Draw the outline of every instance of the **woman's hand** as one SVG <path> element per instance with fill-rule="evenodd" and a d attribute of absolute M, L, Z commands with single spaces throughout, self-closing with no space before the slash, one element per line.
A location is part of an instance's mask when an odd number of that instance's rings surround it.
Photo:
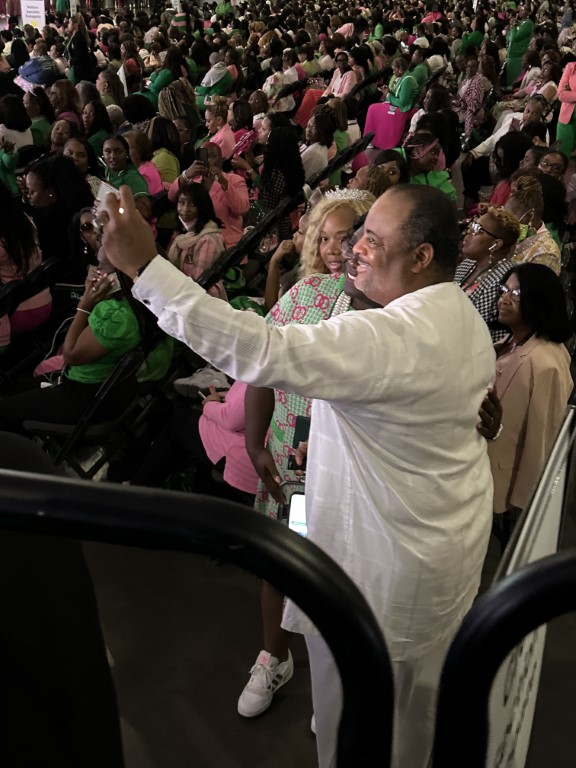
<path fill-rule="evenodd" d="M 88 278 L 85 285 L 85 291 L 78 304 L 78 308 L 88 311 L 91 311 L 98 303 L 109 295 L 113 289 L 117 279 L 117 275 L 108 275 L 97 270 L 92 277 Z"/>
<path fill-rule="evenodd" d="M 211 394 L 205 397 L 202 404 L 204 405 L 208 402 L 217 402 L 221 403 L 224 402 L 227 392 L 218 392 L 215 386 L 209 386 L 210 393 Z"/>
<path fill-rule="evenodd" d="M 305 473 L 307 456 L 308 446 L 308 441 L 300 442 L 295 452 L 295 461 L 297 466 L 301 467 L 301 469 L 296 470 L 296 475 L 301 476 Z"/>
<path fill-rule="evenodd" d="M 483 401 L 479 412 L 479 416 L 481 420 L 477 425 L 477 430 L 485 439 L 493 440 L 498 433 L 502 422 L 502 406 L 495 389 L 490 388 L 486 396 Z"/>
<path fill-rule="evenodd" d="M 280 503 L 284 503 L 285 499 L 280 485 L 281 481 L 277 468 L 270 452 L 264 446 L 257 453 L 251 452 L 250 458 L 258 475 L 264 484 L 267 490 L 274 500 Z"/>
<path fill-rule="evenodd" d="M 222 169 L 217 166 L 211 166 L 210 171 L 213 180 L 218 182 L 224 192 L 228 190 L 228 182 L 223 173 Z"/>
<path fill-rule="evenodd" d="M 273 254 L 270 261 L 275 264 L 279 264 L 283 259 L 285 257 L 294 252 L 294 244 L 292 240 L 283 240 Z"/>
<path fill-rule="evenodd" d="M 235 170 L 243 170 L 247 172 L 251 172 L 252 168 L 248 162 L 244 159 L 238 156 L 234 156 L 231 161 L 232 168 Z"/>
<path fill-rule="evenodd" d="M 184 171 L 184 175 L 189 181 L 200 176 L 204 177 L 208 174 L 208 170 L 205 164 L 199 161 L 195 161 Z"/>

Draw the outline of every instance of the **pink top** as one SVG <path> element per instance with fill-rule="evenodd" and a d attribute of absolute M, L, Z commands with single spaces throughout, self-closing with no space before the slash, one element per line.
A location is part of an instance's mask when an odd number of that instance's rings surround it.
<path fill-rule="evenodd" d="M 56 121 L 60 120 L 64 120 L 75 125 L 82 134 L 83 131 L 83 125 L 81 119 L 75 112 L 69 111 L 64 111 L 57 115 Z"/>
<path fill-rule="evenodd" d="M 151 195 L 155 195 L 163 191 L 164 188 L 160 174 L 157 168 L 152 161 L 145 161 L 138 167 L 138 171 L 147 181 L 149 193 Z"/>
<path fill-rule="evenodd" d="M 217 131 L 214 135 L 207 139 L 212 143 L 218 145 L 221 151 L 223 160 L 227 160 L 232 156 L 234 147 L 236 143 L 234 133 L 229 125 L 225 124 L 222 128 Z"/>
<path fill-rule="evenodd" d="M 558 97 L 561 103 L 559 118 L 559 122 L 563 124 L 569 124 L 572 118 L 576 104 L 576 62 L 571 62 L 566 65 L 558 87 Z"/>
<path fill-rule="evenodd" d="M 199 423 L 200 436 L 207 455 L 211 462 L 215 464 L 225 457 L 224 480 L 230 485 L 247 493 L 256 494 L 258 482 L 258 476 L 247 453 L 245 442 L 245 410 L 244 403 L 247 384 L 235 382 L 229 390 L 223 403 L 212 401 L 205 403 Z"/>
<path fill-rule="evenodd" d="M 348 94 L 354 87 L 357 83 L 357 78 L 355 72 L 352 70 L 346 72 L 342 75 L 338 69 L 336 69 L 333 75 L 330 83 L 323 93 L 322 96 L 334 95 L 342 98 Z"/>
<path fill-rule="evenodd" d="M 138 171 L 145 179 L 147 183 L 150 196 L 151 195 L 155 195 L 163 191 L 164 188 L 159 171 L 152 161 L 145 161 L 138 167 Z M 154 237 L 157 233 L 157 218 L 153 218 L 148 221 Z"/>
<path fill-rule="evenodd" d="M 250 205 L 246 183 L 241 177 L 234 173 L 224 173 L 223 175 L 229 184 L 225 192 L 216 180 L 211 186 L 209 192 L 217 218 L 221 221 L 224 226 L 222 232 L 227 248 L 237 244 L 243 234 L 243 216 L 248 212 Z M 179 188 L 177 178 L 170 186 L 168 190 L 168 197 L 173 203 L 177 200 Z M 193 180 L 202 183 L 202 178 L 198 177 Z"/>
<path fill-rule="evenodd" d="M 4 246 L 0 242 L 0 284 L 4 284 L 12 281 L 16 279 L 21 279 L 26 276 L 18 273 Z M 49 288 L 46 288 L 34 296 L 21 303 L 17 308 L 17 312 L 30 310 L 40 308 L 50 304 L 52 300 Z M 2 316 L 0 319 L 0 347 L 7 346 L 10 342 L 10 320 L 8 316 Z M 40 265 L 42 260 L 39 246 L 33 253 L 30 259 L 28 273 Z"/>

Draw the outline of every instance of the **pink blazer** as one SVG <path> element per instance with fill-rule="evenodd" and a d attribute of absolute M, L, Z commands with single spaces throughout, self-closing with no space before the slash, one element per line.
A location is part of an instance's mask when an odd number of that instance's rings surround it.
<path fill-rule="evenodd" d="M 561 103 L 559 118 L 559 122 L 563 124 L 569 124 L 572 118 L 576 104 L 576 62 L 570 62 L 565 68 L 558 87 L 558 97 Z"/>

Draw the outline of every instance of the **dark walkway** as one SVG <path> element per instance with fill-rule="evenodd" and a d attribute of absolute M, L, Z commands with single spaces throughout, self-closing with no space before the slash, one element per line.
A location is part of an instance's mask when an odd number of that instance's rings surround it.
<path fill-rule="evenodd" d="M 315 742 L 309 730 L 311 707 L 306 652 L 301 639 L 296 635 L 293 648 L 296 668 L 293 680 L 277 694 L 271 710 L 256 720 L 246 720 L 237 715 L 236 702 L 261 645 L 257 580 L 231 566 L 210 564 L 205 558 L 145 552 L 90 543 L 85 547 L 97 588 L 107 643 L 115 661 L 114 671 L 125 729 L 127 768 L 315 768 Z M 549 632 L 528 768 L 564 768 L 573 764 L 576 751 L 576 615 L 554 623 Z M 576 546 L 576 524 L 568 518 L 563 544 Z M 358 674 L 370 674 L 360 668 Z"/>

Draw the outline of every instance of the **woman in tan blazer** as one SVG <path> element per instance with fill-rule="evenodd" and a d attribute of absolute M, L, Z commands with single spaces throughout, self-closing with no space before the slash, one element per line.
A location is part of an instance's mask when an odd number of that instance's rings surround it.
<path fill-rule="evenodd" d="M 497 369 L 495 387 L 501 402 L 503 429 L 499 439 L 489 443 L 489 453 L 494 481 L 494 512 L 499 513 L 525 507 L 546 461 L 562 419 L 573 384 L 570 372 L 570 357 L 563 343 L 571 334 L 562 287 L 559 278 L 546 266 L 532 263 L 518 265 L 504 276 L 498 307 L 498 320 L 511 331 L 505 339 L 496 345 Z"/>

